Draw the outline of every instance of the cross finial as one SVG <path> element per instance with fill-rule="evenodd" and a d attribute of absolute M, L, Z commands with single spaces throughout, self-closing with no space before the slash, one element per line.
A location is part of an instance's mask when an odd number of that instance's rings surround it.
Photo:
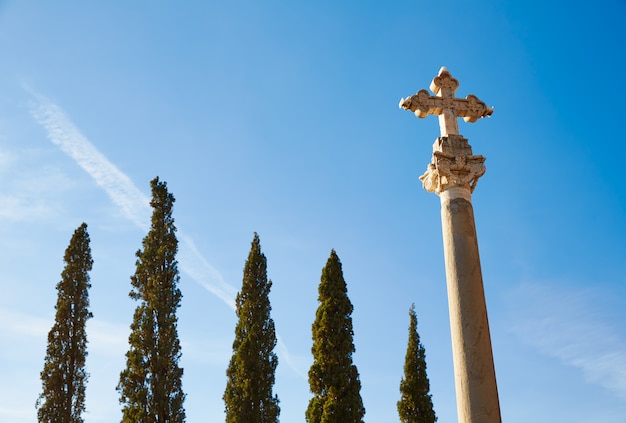
<path fill-rule="evenodd" d="M 493 108 L 489 107 L 475 96 L 471 94 L 464 99 L 454 97 L 455 93 L 459 86 L 459 81 L 453 78 L 444 65 L 440 70 L 438 75 L 431 81 L 430 90 L 436 95 L 432 97 L 427 90 L 423 89 L 419 91 L 414 95 L 408 98 L 400 100 L 400 107 L 414 112 L 417 117 L 423 118 L 429 115 L 438 115 L 442 137 L 455 134 L 459 134 L 457 118 L 462 117 L 467 122 L 474 123 L 479 118 L 490 116 L 493 112 Z"/>

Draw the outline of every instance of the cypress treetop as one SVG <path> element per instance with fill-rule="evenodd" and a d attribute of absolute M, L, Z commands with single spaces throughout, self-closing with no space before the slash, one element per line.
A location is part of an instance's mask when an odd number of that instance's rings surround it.
<path fill-rule="evenodd" d="M 277 423 L 280 412 L 278 396 L 272 394 L 278 360 L 274 350 L 276 343 L 276 334 L 273 320 L 270 316 L 271 307 L 269 297 L 272 281 L 267 279 L 267 260 L 261 250 L 260 238 L 255 232 L 251 248 L 243 272 L 243 283 L 236 299 L 236 311 L 238 320 L 233 343 L 233 354 L 226 372 L 227 381 L 224 399 L 227 423 Z"/>
<path fill-rule="evenodd" d="M 277 342 L 273 320 L 270 316 L 271 309 L 269 295 L 272 283 L 267 277 L 266 257 L 261 251 L 259 236 L 255 232 L 250 252 L 245 264 L 242 287 L 236 298 L 236 313 L 238 318 L 233 345 L 233 354 L 227 370 L 227 384 L 223 398 L 225 403 L 226 423 L 277 423 L 280 411 L 278 397 L 272 393 L 278 360 L 273 350 Z"/>
<path fill-rule="evenodd" d="M 314 397 L 310 400 L 306 413 L 306 422 L 311 423 L 362 423 L 365 412 L 360 393 L 361 386 L 357 369 L 352 360 L 352 355 L 355 351 L 353 340 L 353 329 L 351 315 L 353 308 L 347 294 L 347 286 L 343 276 L 342 265 L 336 253 L 333 249 L 323 270 L 318 290 L 319 305 L 312 328 L 313 345 L 312 350 L 314 361 L 309 371 L 309 385 Z"/>
<path fill-rule="evenodd" d="M 134 314 L 129 341 L 129 350 L 126 354 L 126 368 L 121 373 L 117 389 L 120 394 L 120 402 L 123 406 L 122 423 L 179 423 L 185 421 L 185 411 L 183 405 L 185 396 L 182 390 L 182 380 L 183 370 L 179 365 L 181 349 L 177 331 L 177 320 L 176 311 L 180 305 L 182 294 L 178 287 L 179 275 L 176 258 L 178 244 L 172 211 L 175 199 L 167 189 L 167 185 L 157 177 L 151 181 L 152 194 L 151 205 L 153 209 L 150 231 L 143 240 L 142 249 L 137 251 L 136 272 L 131 278 L 132 289 L 129 296 L 139 302 Z"/>
<path fill-rule="evenodd" d="M 36 403 L 38 423 L 83 423 L 82 415 L 85 410 L 85 388 L 88 377 L 85 367 L 87 348 L 86 321 L 92 317 L 89 307 L 88 291 L 91 286 L 89 274 L 93 264 L 90 246 L 90 240 L 87 230 L 87 224 L 82 223 L 75 231 L 65 252 L 64 258 L 65 266 L 61 276 L 61 280 L 57 285 L 57 297 L 55 321 L 48 335 L 48 345 L 43 369 L 41 375 L 43 390 Z"/>
<path fill-rule="evenodd" d="M 409 312 L 410 319 L 409 336 L 404 368 L 404 376 L 401 381 L 400 386 L 401 398 L 397 404 L 399 416 L 402 423 L 433 423 L 438 421 L 434 411 L 426 369 L 425 350 L 420 342 L 420 338 L 417 329 L 417 318 L 414 303 Z"/>

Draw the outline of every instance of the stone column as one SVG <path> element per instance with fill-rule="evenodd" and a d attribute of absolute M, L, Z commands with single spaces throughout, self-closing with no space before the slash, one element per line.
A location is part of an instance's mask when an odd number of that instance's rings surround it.
<path fill-rule="evenodd" d="M 451 332 L 458 416 L 460 423 L 501 423 L 501 418 L 483 284 L 471 196 L 477 181 L 485 172 L 484 156 L 474 156 L 467 140 L 457 133 L 438 138 L 433 145 L 433 158 L 426 172 L 420 178 L 426 191 L 438 193 L 441 203 L 441 213 Z"/>

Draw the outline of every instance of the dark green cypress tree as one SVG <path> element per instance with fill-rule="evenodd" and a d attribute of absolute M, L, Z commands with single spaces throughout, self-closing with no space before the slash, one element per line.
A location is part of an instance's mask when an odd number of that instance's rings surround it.
<path fill-rule="evenodd" d="M 314 361 L 309 371 L 309 379 L 310 389 L 314 396 L 310 401 L 306 413 L 306 422 L 311 423 L 362 423 L 365 412 L 360 393 L 361 386 L 357 369 L 352 360 L 352 355 L 355 350 L 353 342 L 353 330 L 351 314 L 353 307 L 347 295 L 347 287 L 343 276 L 341 262 L 333 249 L 323 270 L 319 287 L 319 305 L 312 328 L 313 345 L 312 350 Z"/>
<path fill-rule="evenodd" d="M 182 382 L 183 370 L 179 365 L 181 349 L 177 331 L 177 320 L 176 311 L 179 307 L 182 295 L 178 287 L 179 275 L 176 258 L 178 245 L 172 212 L 174 197 L 167 189 L 167 185 L 157 177 L 151 181 L 152 195 L 151 204 L 153 211 L 150 231 L 143 240 L 143 250 L 137 250 L 136 272 L 131 278 L 132 289 L 129 296 L 140 302 L 134 314 L 129 341 L 130 347 L 126 355 L 126 369 L 121 372 L 117 389 L 120 393 L 120 402 L 123 406 L 122 423 L 177 423 L 186 421 L 183 404 L 185 396 L 182 390 Z"/>
<path fill-rule="evenodd" d="M 262 254 L 259 236 L 255 233 L 250 252 L 244 268 L 242 288 L 236 298 L 236 313 L 238 318 L 233 345 L 233 354 L 227 370 L 227 384 L 223 398 L 225 403 L 226 423 L 277 423 L 280 411 L 278 397 L 272 393 L 278 360 L 273 350 L 277 342 L 273 320 L 270 316 L 271 309 L 269 295 L 272 284 L 267 278 L 266 257 Z"/>
<path fill-rule="evenodd" d="M 401 423 L 433 423 L 438 421 L 434 411 L 426 369 L 425 350 L 420 342 L 420 338 L 417 329 L 417 320 L 414 303 L 409 312 L 410 317 L 409 336 L 404 368 L 404 376 L 401 381 L 400 386 L 401 398 L 397 405 L 399 415 Z"/>
<path fill-rule="evenodd" d="M 61 280 L 56 287 L 58 292 L 55 321 L 48 335 L 48 343 L 44 366 L 41 376 L 43 390 L 36 403 L 38 419 L 39 423 L 83 423 L 82 414 L 85 410 L 85 387 L 88 377 L 85 367 L 87 352 L 86 321 L 93 316 L 89 309 L 89 300 L 88 291 L 91 286 L 89 276 L 93 263 L 90 246 L 90 241 L 86 224 L 82 223 L 74 232 L 64 256 L 65 267 L 63 271 Z"/>

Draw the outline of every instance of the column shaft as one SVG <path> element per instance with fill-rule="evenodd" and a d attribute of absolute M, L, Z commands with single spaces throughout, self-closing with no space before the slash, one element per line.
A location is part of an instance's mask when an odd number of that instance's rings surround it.
<path fill-rule="evenodd" d="M 473 210 L 470 189 L 465 187 L 451 186 L 440 192 L 442 225 L 452 343 L 457 404 L 459 423 L 501 423 L 501 418 L 483 284 Z"/>

